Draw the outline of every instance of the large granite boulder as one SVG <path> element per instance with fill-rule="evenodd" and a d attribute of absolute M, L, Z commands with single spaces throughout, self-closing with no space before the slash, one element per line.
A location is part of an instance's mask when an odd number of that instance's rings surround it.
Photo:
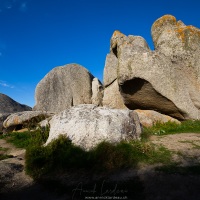
<path fill-rule="evenodd" d="M 127 36 L 118 31 L 115 31 L 111 39 L 110 54 L 115 62 L 115 67 L 112 65 L 106 66 L 106 72 L 110 70 L 116 69 L 116 73 L 112 73 L 109 80 L 104 74 L 104 82 L 112 82 L 112 80 L 117 80 L 121 96 L 122 96 L 124 104 L 130 109 L 154 110 L 181 120 L 188 119 L 199 119 L 200 114 L 199 110 L 200 106 L 200 40 L 200 30 L 192 26 L 186 26 L 180 21 L 176 21 L 175 16 L 167 15 L 160 18 L 153 24 L 151 32 L 155 48 L 154 52 L 150 50 L 146 42 L 142 37 L 134 36 Z"/>
<path fill-rule="evenodd" d="M 129 140 L 136 139 L 140 138 L 141 128 L 139 120 L 136 112 L 129 110 L 125 110 L 111 109 L 104 107 L 99 107 L 92 104 L 82 105 L 75 106 L 60 113 L 54 116 L 50 121 L 50 130 L 49 137 L 46 143 L 46 145 L 56 138 L 60 135 L 66 135 L 72 142 L 72 143 L 81 147 L 86 150 L 88 150 L 96 146 L 99 142 L 107 141 L 112 143 L 116 143 L 125 140 Z"/>
<path fill-rule="evenodd" d="M 94 102 L 100 105 L 101 100 L 97 100 L 97 96 L 98 97 L 102 96 L 96 90 L 94 91 L 95 95 L 93 96 L 92 86 L 92 82 L 94 78 L 92 74 L 88 70 L 81 66 L 77 64 L 70 64 L 63 66 L 54 68 L 39 82 L 36 88 L 35 96 L 36 104 L 33 110 L 42 111 L 46 111 L 59 113 L 60 112 L 75 105 L 84 104 L 88 104 L 92 103 L 92 95 Z M 97 83 L 100 84 L 100 82 Z"/>
<path fill-rule="evenodd" d="M 55 114 L 51 113 L 40 111 L 26 111 L 22 112 L 14 113 L 10 115 L 9 115 L 3 123 L 4 129 L 4 133 L 13 131 L 14 130 L 19 130 L 19 129 L 28 127 L 29 128 L 36 127 L 38 123 L 45 119 L 54 115 Z"/>
<path fill-rule="evenodd" d="M 0 93 L 0 113 L 11 113 L 25 111 L 31 111 L 32 109 L 32 108 L 26 105 L 21 104 L 17 102 L 8 96 L 4 94 Z"/>

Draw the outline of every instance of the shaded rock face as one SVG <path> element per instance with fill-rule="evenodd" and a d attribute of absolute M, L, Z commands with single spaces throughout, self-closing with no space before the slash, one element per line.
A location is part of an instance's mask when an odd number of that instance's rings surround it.
<path fill-rule="evenodd" d="M 182 115 L 181 115 L 175 111 L 177 111 L 177 107 L 168 99 L 157 92 L 150 83 L 143 79 L 137 78 L 133 79 L 125 82 L 125 84 L 121 86 L 121 92 L 123 93 L 124 101 L 125 104 L 128 108 L 133 110 L 138 108 L 143 109 L 158 110 L 158 111 L 162 110 L 163 113 L 170 115 L 177 118 L 182 118 Z"/>
<path fill-rule="evenodd" d="M 0 93 L 0 113 L 11 113 L 24 111 L 28 111 L 32 110 L 32 108 L 26 105 L 21 104 L 17 102 L 11 98 L 4 94 Z"/>
<path fill-rule="evenodd" d="M 11 113 L 0 113 L 0 134 L 3 130 L 3 123 L 10 114 Z"/>
<path fill-rule="evenodd" d="M 186 26 L 180 21 L 176 21 L 175 16 L 167 15 L 158 19 L 153 25 L 151 30 L 152 36 L 154 42 L 155 50 L 151 51 L 146 42 L 142 37 L 134 36 L 126 36 L 119 31 L 115 31 L 111 39 L 110 50 L 109 56 L 114 60 L 114 64 L 110 64 L 107 61 L 104 71 L 104 82 L 111 85 L 113 80 L 117 80 L 121 96 L 125 105 L 130 109 L 151 109 L 171 116 L 181 120 L 186 119 L 199 119 L 200 115 L 199 109 L 200 107 L 200 52 L 200 30 L 192 26 Z M 114 70 L 117 72 L 109 76 L 109 68 L 112 72 Z"/>
<path fill-rule="evenodd" d="M 94 78 L 92 74 L 90 74 L 88 70 L 81 66 L 77 64 L 68 64 L 68 65 L 57 67 L 50 71 L 38 84 L 36 88 L 35 96 L 36 104 L 34 110 L 54 112 L 58 113 L 62 111 L 75 105 L 84 104 L 88 104 L 92 102 L 91 97 L 92 99 L 92 82 Z"/>
<path fill-rule="evenodd" d="M 141 124 L 146 127 L 151 127 L 155 124 L 159 122 L 159 123 L 174 122 L 178 124 L 180 124 L 180 122 L 178 120 L 166 115 L 164 115 L 152 110 L 135 110 L 136 114 L 137 113 Z"/>
<path fill-rule="evenodd" d="M 14 113 L 10 115 L 9 115 L 3 123 L 4 128 L 5 128 L 4 132 L 10 132 L 14 130 L 18 130 L 22 128 L 36 126 L 38 123 L 39 122 L 49 117 L 53 116 L 53 113 L 44 112 L 40 111 L 26 111 L 22 112 Z"/>
<path fill-rule="evenodd" d="M 54 116 L 49 122 L 50 126 L 50 130 L 49 137 L 46 144 L 48 144 L 54 139 L 58 138 L 58 136 L 62 134 L 67 136 L 74 144 L 79 146 L 84 149 L 88 150 L 94 147 L 101 142 L 106 141 L 113 143 L 121 142 L 119 141 L 124 140 L 128 140 L 140 138 L 141 128 L 139 120 L 137 114 L 133 111 L 127 110 L 123 110 L 111 109 L 104 107 L 98 107 L 95 105 L 90 104 L 86 105 L 81 105 L 75 106 L 60 113 Z"/>

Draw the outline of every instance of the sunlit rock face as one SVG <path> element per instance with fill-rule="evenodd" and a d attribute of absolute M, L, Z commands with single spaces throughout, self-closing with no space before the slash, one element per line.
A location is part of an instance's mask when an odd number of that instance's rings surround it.
<path fill-rule="evenodd" d="M 118 31 L 116 31 L 112 35 L 109 54 L 114 62 L 107 61 L 104 71 L 104 81 L 109 88 L 114 82 L 113 80 L 117 81 L 118 85 L 117 90 L 120 92 L 124 105 L 130 109 L 135 109 L 154 110 L 169 115 L 178 119 L 199 119 L 200 115 L 199 109 L 200 105 L 200 30 L 192 26 L 185 26 L 182 21 L 177 21 L 176 18 L 170 15 L 165 15 L 154 22 L 152 26 L 151 32 L 155 48 L 155 50 L 150 50 L 146 42 L 142 37 L 129 35 L 129 37 Z M 108 98 L 104 94 L 104 99 Z"/>
<path fill-rule="evenodd" d="M 78 105 L 64 111 L 52 117 L 52 118 L 49 122 L 50 126 L 50 130 L 49 137 L 47 141 L 46 145 L 55 139 L 57 139 L 60 135 L 64 135 L 70 139 L 72 143 L 86 150 L 90 150 L 100 143 L 105 141 L 114 144 L 118 143 L 125 140 L 127 141 L 135 139 L 139 139 L 142 132 L 139 119 L 137 114 L 135 111 L 129 110 L 110 109 L 110 108 L 101 107 L 91 104 L 81 104 L 83 105 Z"/>
<path fill-rule="evenodd" d="M 26 105 L 21 104 L 17 102 L 8 96 L 4 94 L 0 93 L 0 134 L 3 130 L 3 123 L 5 119 L 6 121 L 6 119 L 11 113 L 15 113 L 23 111 L 31 111 L 32 109 L 32 108 Z"/>
<path fill-rule="evenodd" d="M 68 65 L 57 67 L 51 70 L 38 84 L 36 88 L 35 95 L 36 105 L 34 106 L 34 110 L 39 111 L 47 111 L 51 112 L 58 113 L 62 111 L 75 105 L 84 104 L 88 104 L 92 103 L 97 104 L 101 104 L 102 98 L 101 91 L 101 87 L 102 88 L 101 84 L 87 69 L 80 65 L 76 64 L 68 64 Z"/>

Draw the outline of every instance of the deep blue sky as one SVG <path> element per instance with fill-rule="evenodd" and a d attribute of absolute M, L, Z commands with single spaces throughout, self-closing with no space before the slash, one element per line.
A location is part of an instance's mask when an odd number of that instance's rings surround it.
<path fill-rule="evenodd" d="M 72 63 L 78 63 L 88 69 L 91 73 L 102 81 L 106 54 L 109 53 L 109 47 L 110 39 L 114 30 L 119 30 L 127 35 L 139 35 L 144 37 L 153 50 L 153 45 L 150 32 L 153 22 L 158 18 L 166 14 L 173 14 L 178 20 L 182 20 L 187 25 L 193 25 L 200 28 L 200 0 L 0 0 L 0 92 L 8 95 L 18 102 L 32 106 L 35 104 L 34 98 L 34 94 L 37 83 L 52 69 L 57 66 Z"/>

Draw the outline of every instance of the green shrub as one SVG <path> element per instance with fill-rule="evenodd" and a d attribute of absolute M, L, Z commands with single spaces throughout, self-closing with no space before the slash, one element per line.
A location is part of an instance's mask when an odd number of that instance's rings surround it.
<path fill-rule="evenodd" d="M 58 139 L 53 141 L 47 146 L 42 146 L 46 141 L 48 137 L 48 129 L 39 129 L 32 132 L 29 131 L 21 133 L 12 133 L 2 137 L 4 138 L 18 147 L 26 148 L 25 163 L 26 172 L 30 175 L 35 179 L 39 179 L 45 175 L 71 170 L 84 169 L 95 171 L 97 172 L 102 171 L 111 171 L 120 169 L 125 168 L 137 167 L 138 163 L 166 163 L 170 162 L 171 155 L 169 151 L 163 147 L 159 148 L 146 141 L 151 132 L 147 132 L 146 137 L 143 133 L 143 139 L 140 141 L 125 142 L 125 141 L 115 145 L 104 141 L 90 151 L 85 151 L 79 147 L 73 145 L 69 139 L 62 135 Z"/>
<path fill-rule="evenodd" d="M 34 131 L 16 132 L 14 132 L 1 136 L 0 139 L 3 138 L 7 140 L 9 142 L 15 145 L 16 147 L 21 148 L 26 148 L 30 145 L 36 144 L 41 145 L 45 143 L 48 137 L 49 133 L 49 127 L 44 128 L 46 129 L 41 129 L 41 128 Z"/>
<path fill-rule="evenodd" d="M 160 150 L 155 148 L 153 144 L 138 141 L 134 141 L 130 143 L 122 142 L 116 145 L 105 142 L 100 143 L 98 146 L 88 152 L 72 144 L 66 137 L 61 135 L 58 139 L 53 141 L 48 145 L 46 147 L 38 145 L 33 145 L 28 147 L 26 153 L 26 172 L 34 178 L 38 179 L 47 174 L 65 171 L 71 170 L 82 169 L 92 170 L 97 172 L 102 171 L 111 171 L 129 167 L 135 167 L 138 163 L 143 162 L 147 163 L 164 162 L 169 162 L 171 154 L 165 149 Z"/>
<path fill-rule="evenodd" d="M 75 146 L 65 137 L 61 135 L 58 139 L 53 141 L 48 145 L 45 147 L 38 144 L 32 145 L 27 148 L 26 153 L 25 159 L 26 161 L 26 170 L 28 174 L 37 179 L 38 178 L 42 175 L 44 175 L 51 172 L 61 171 L 65 169 L 65 168 L 70 169 L 76 169 L 81 167 L 86 164 L 87 160 L 87 155 L 86 157 L 87 152 L 83 151 L 82 149 Z"/>

